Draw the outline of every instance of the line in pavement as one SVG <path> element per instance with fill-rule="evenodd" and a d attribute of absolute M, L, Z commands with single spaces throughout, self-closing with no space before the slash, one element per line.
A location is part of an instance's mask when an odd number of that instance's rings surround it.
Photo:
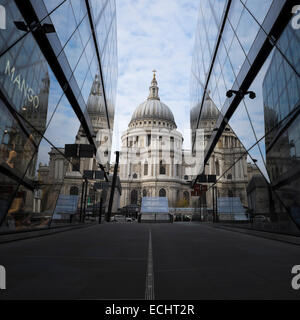
<path fill-rule="evenodd" d="M 148 258 L 147 268 L 146 279 L 145 298 L 145 300 L 153 300 L 155 299 L 154 290 L 154 282 L 153 263 L 152 243 L 152 238 L 151 229 L 149 229 L 149 239 Z"/>
<path fill-rule="evenodd" d="M 27 255 L 25 255 L 21 257 L 23 258 L 32 259 L 62 259 L 67 260 L 78 259 L 83 260 L 87 259 L 94 260 L 114 260 L 133 261 L 143 261 L 147 260 L 143 258 L 133 258 L 118 256 L 120 257 L 104 257 L 98 256 L 100 257 L 94 256 L 77 256 L 57 255 L 37 255 L 33 256 Z M 7 255 L 4 256 L 6 257 L 15 257 L 15 255 L 11 254 Z"/>

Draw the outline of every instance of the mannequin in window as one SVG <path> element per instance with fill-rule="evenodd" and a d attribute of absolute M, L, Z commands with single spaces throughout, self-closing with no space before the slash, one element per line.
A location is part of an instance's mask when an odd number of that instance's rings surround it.
<path fill-rule="evenodd" d="M 15 144 L 13 144 L 13 148 L 12 149 L 9 153 L 8 159 L 7 159 L 6 163 L 9 167 L 13 169 L 14 167 L 14 162 L 17 155 L 17 152 L 13 149 L 15 149 Z"/>
<path fill-rule="evenodd" d="M 31 224 L 31 214 L 25 214 L 24 209 L 25 201 L 23 192 L 18 192 L 13 200 L 13 201 L 7 213 L 7 217 L 8 221 L 14 221 L 15 229 L 21 229 L 29 227 Z M 19 215 L 14 215 L 17 214 Z"/>

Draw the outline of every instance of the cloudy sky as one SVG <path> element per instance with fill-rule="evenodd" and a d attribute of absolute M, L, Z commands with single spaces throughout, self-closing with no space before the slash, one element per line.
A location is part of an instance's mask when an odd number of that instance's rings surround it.
<path fill-rule="evenodd" d="M 198 1 L 182 0 L 117 0 L 117 9 L 118 50 L 119 68 L 118 87 L 113 146 L 114 151 L 120 149 L 122 131 L 126 130 L 132 114 L 139 104 L 147 99 L 153 69 L 157 70 L 157 77 L 161 101 L 167 104 L 173 112 L 179 130 L 185 137 L 184 148 L 190 147 L 189 130 L 189 84 L 194 38 L 198 13 Z"/>
<path fill-rule="evenodd" d="M 152 78 L 152 69 L 157 70 L 157 79 L 160 90 L 159 94 L 162 101 L 168 105 L 173 112 L 178 129 L 184 136 L 184 149 L 190 149 L 190 96 L 189 92 L 192 57 L 194 49 L 195 35 L 200 3 L 203 7 L 206 2 L 195 0 L 117 0 L 117 36 L 119 73 L 113 142 L 113 151 L 120 150 L 122 132 L 126 130 L 135 109 L 147 99 Z M 50 94 L 48 112 L 49 121 L 53 113 L 54 115 L 44 135 L 57 146 L 63 147 L 64 143 L 73 143 L 75 137 L 79 127 L 79 122 L 73 110 L 66 99 L 58 99 L 63 93 L 55 78 L 49 69 L 50 77 Z M 247 149 L 251 147 L 255 141 L 264 135 L 264 128 L 262 90 L 262 82 L 269 63 L 267 61 L 250 88 L 256 92 L 257 98 L 253 100 L 245 99 L 256 134 L 255 136 L 249 121 L 247 113 L 243 102 L 230 120 L 230 124 Z M 224 78 L 223 82 L 218 80 L 218 85 L 220 96 L 219 101 L 212 90 L 211 96 L 220 109 L 223 104 L 226 96 L 226 92 L 232 85 L 234 81 L 232 66 L 237 73 L 245 57 L 240 47 L 232 45 L 229 49 L 232 64 L 220 62 L 220 67 L 215 70 L 218 76 L 222 67 Z M 240 19 L 237 29 L 245 46 L 249 48 L 257 33 L 258 25 L 247 20 Z M 48 162 L 48 156 L 49 144 L 44 141 L 40 144 L 43 151 L 39 153 L 39 161 L 44 163 Z M 256 145 L 249 153 L 256 159 L 259 166 L 263 166 L 263 160 L 259 150 Z M 202 23 L 210 21 L 209 8 L 201 8 L 203 16 L 199 19 Z M 209 33 L 213 48 L 216 34 L 211 27 Z M 223 35 L 225 41 L 232 32 L 227 26 Z M 237 12 L 229 17 L 240 16 L 241 9 L 233 7 Z M 221 16 L 222 8 L 225 2 L 221 1 L 217 11 Z M 206 56 L 205 60 L 208 67 L 210 58 Z M 264 140 L 260 145 L 264 154 Z M 204 26 L 199 25 L 201 30 L 205 30 Z M 205 39 L 203 46 L 208 46 Z M 200 75 L 206 72 L 199 70 Z M 57 134 L 63 129 L 63 134 Z M 110 161 L 115 161 L 113 156 Z M 223 49 L 223 56 L 226 56 Z"/>

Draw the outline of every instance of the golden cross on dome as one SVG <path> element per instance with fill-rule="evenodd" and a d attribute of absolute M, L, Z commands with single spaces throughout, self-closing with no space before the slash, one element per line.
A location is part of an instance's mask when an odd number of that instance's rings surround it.
<path fill-rule="evenodd" d="M 151 72 L 153 72 L 153 79 L 155 79 L 156 75 L 155 73 L 157 72 L 155 69 Z"/>

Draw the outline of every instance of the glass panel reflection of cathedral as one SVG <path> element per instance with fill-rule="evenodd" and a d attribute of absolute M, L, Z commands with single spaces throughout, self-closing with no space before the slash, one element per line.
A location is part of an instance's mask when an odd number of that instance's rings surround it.
<path fill-rule="evenodd" d="M 81 204 L 80 200 L 82 192 L 83 171 L 87 169 L 99 169 L 99 164 L 106 168 L 110 162 L 111 140 L 111 129 L 113 128 L 117 78 L 116 1 L 112 0 L 101 3 L 78 1 L 41 1 L 37 2 L 29 1 L 24 5 L 19 1 L 0 0 L 1 13 L 5 15 L 5 22 L 0 31 L 0 201 L 0 232 L 15 231 L 42 227 L 69 222 L 71 215 L 75 217 L 72 221 L 77 223 Z M 65 157 L 64 144 L 81 144 L 92 144 L 98 152 L 91 158 Z M 102 196 L 106 202 L 106 190 L 102 192 L 93 190 L 93 181 L 88 181 L 87 207 L 96 206 Z M 41 33 L 35 34 L 25 25 L 32 20 L 39 21 L 42 27 L 45 22 L 54 28 L 42 28 Z M 62 204 L 60 208 L 65 208 L 66 212 L 61 212 L 56 203 Z M 68 211 L 72 199 L 72 209 Z M 110 18 L 105 22 L 103 16 Z M 101 64 L 106 65 L 105 69 L 101 68 Z"/>
<path fill-rule="evenodd" d="M 293 15 L 284 20 L 280 14 L 285 11 L 292 12 L 293 3 L 289 1 L 234 1 L 230 3 L 220 0 L 217 5 L 214 1 L 206 0 L 199 3 L 199 14 L 192 65 L 191 80 L 191 127 L 193 132 L 192 143 L 195 144 L 197 130 L 211 125 L 206 141 L 203 165 L 206 173 L 216 173 L 218 182 L 209 186 L 208 193 L 217 188 L 217 211 L 220 221 L 237 222 L 228 213 L 229 206 L 238 208 L 234 204 L 237 198 L 242 204 L 247 219 L 241 221 L 246 227 L 291 234 L 299 234 L 300 221 L 299 182 L 299 159 L 298 155 L 300 85 L 299 60 L 300 37 L 298 29 L 293 27 Z M 207 118 L 207 99 L 211 99 L 217 108 L 214 122 Z M 237 104 L 235 95 L 231 97 L 227 93 L 231 89 L 243 95 Z M 254 100 L 247 94 L 248 89 L 256 94 Z M 267 46 L 269 51 L 263 51 Z"/>

